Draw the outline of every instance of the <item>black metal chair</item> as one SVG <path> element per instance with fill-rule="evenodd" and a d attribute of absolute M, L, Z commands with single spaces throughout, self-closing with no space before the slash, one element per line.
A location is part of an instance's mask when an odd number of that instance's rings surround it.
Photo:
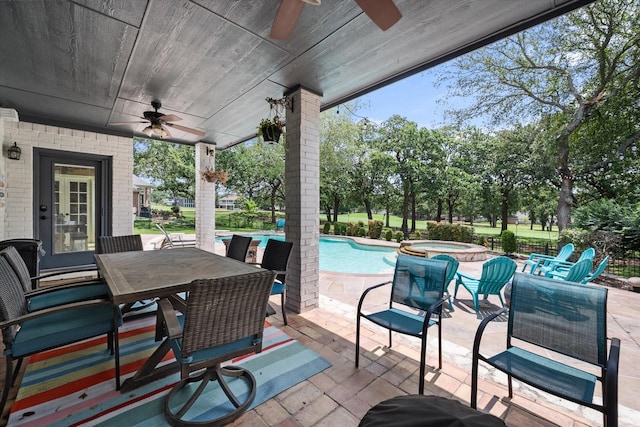
<path fill-rule="evenodd" d="M 607 358 L 607 288 L 562 281 L 516 272 L 512 285 L 506 339 L 506 350 L 487 357 L 480 353 L 481 338 L 487 325 L 507 310 L 503 308 L 483 320 L 476 333 L 473 348 L 471 393 L 471 408 L 477 408 L 478 362 L 482 361 L 507 374 L 509 398 L 513 396 L 512 378 L 551 394 L 602 412 L 605 427 L 616 427 L 618 415 L 618 371 L 620 347 L 620 339 L 612 338 Z M 583 369 L 583 363 L 570 365 L 572 359 L 590 364 L 599 369 L 599 376 Z M 597 381 L 602 383 L 602 404 L 593 401 Z M 554 354 L 563 355 L 563 362 L 558 361 Z M 517 345 L 526 342 L 526 348 Z"/>
<path fill-rule="evenodd" d="M 227 365 L 222 368 L 221 363 L 243 355 L 262 351 L 262 341 L 267 303 L 275 276 L 274 272 L 259 270 L 253 273 L 216 279 L 205 279 L 192 282 L 188 293 L 185 316 L 178 316 L 168 299 L 160 299 L 159 319 L 164 328 L 174 354 L 181 367 L 181 381 L 175 385 L 166 398 L 164 408 L 165 416 L 172 426 L 211 426 L 229 423 L 244 413 L 254 400 L 256 392 L 256 380 L 250 371 L 240 367 Z M 232 406 L 225 404 L 222 409 L 215 407 L 203 392 L 209 382 L 217 381 Z M 236 386 L 231 387 L 225 378 L 238 378 Z M 201 383 L 196 387 L 184 387 L 191 383 Z"/>
<path fill-rule="evenodd" d="M 226 256 L 230 258 L 235 259 L 239 261 L 245 262 L 250 244 L 251 244 L 252 238 L 238 235 L 234 234 L 231 239 L 227 248 Z"/>
<path fill-rule="evenodd" d="M 439 368 L 442 368 L 442 336 L 441 321 L 442 307 L 449 297 L 445 293 L 448 261 L 425 258 L 400 254 L 397 259 L 393 280 L 370 287 L 363 293 L 359 301 L 357 311 L 355 367 L 359 367 L 361 317 L 389 330 L 389 347 L 392 347 L 392 331 L 416 337 L 421 339 L 421 352 L 419 385 L 418 394 L 424 394 L 424 384 L 427 336 L 428 328 L 435 325 L 438 327 Z M 391 292 L 388 310 L 371 313 L 366 313 L 362 310 L 366 297 L 371 290 L 391 284 Z"/>
<path fill-rule="evenodd" d="M 283 241 L 274 239 L 268 239 L 260 265 L 262 268 L 275 271 L 277 275 L 271 291 L 271 295 L 281 295 L 281 307 L 284 325 L 287 325 L 285 305 L 286 297 L 286 283 L 288 263 L 293 246 L 292 242 Z M 273 311 L 269 314 L 272 314 L 276 311 Z"/>

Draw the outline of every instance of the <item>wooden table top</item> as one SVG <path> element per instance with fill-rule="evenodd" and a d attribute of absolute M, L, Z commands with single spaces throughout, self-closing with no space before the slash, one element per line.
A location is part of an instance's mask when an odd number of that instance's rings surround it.
<path fill-rule="evenodd" d="M 150 251 L 137 251 L 95 255 L 96 263 L 102 276 L 106 281 L 114 303 L 118 304 L 131 303 L 139 300 L 157 297 L 164 297 L 188 290 L 189 283 L 197 279 L 213 279 L 260 271 L 260 269 L 246 263 L 195 248 L 175 248 L 171 249 Z"/>

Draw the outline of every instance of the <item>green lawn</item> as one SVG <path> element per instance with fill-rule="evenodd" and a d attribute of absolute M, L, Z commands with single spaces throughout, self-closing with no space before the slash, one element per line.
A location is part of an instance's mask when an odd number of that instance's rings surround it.
<path fill-rule="evenodd" d="M 540 239 L 554 241 L 558 239 L 558 231 L 542 231 L 540 225 L 535 225 L 531 231 L 529 224 L 509 224 L 507 228 L 515 233 L 517 237 Z M 165 225 L 168 231 L 176 233 L 185 233 L 190 234 L 194 233 L 195 208 L 181 208 L 180 211 L 184 219 L 183 221 L 173 219 Z M 224 209 L 216 209 L 216 220 L 217 228 L 235 231 L 256 231 L 256 229 L 235 226 L 229 219 L 232 212 Z M 474 223 L 474 233 L 479 235 L 492 236 L 497 236 L 501 234 L 500 223 L 494 228 L 485 223 Z M 151 223 L 142 221 L 136 221 L 133 233 L 142 234 L 160 234 L 159 230 Z M 368 221 L 366 213 L 351 213 L 338 216 L 338 221 L 346 223 L 352 222 L 356 223 L 361 221 L 366 225 Z M 390 216 L 389 225 L 395 228 L 400 228 L 403 220 L 398 216 Z M 417 230 L 426 230 L 426 221 L 416 221 Z M 152 210 L 159 210 L 170 211 L 170 206 L 152 206 Z M 386 222 L 383 214 L 373 214 L 374 219 Z M 269 212 L 260 212 L 260 216 L 271 217 Z M 320 221 L 326 221 L 326 215 L 320 215 Z M 256 227 L 261 222 L 256 221 Z"/>

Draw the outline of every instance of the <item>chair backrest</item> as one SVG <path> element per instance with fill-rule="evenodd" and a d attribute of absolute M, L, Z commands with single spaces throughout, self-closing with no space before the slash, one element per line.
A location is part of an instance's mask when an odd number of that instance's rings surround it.
<path fill-rule="evenodd" d="M 259 352 L 262 348 L 262 339 L 268 300 L 275 277 L 274 272 L 255 269 L 255 273 L 216 279 L 206 279 L 193 281 L 189 289 L 180 352 L 183 363 L 191 358 L 195 352 L 229 344 L 218 352 L 213 352 L 216 356 L 211 361 L 223 361 L 251 351 Z"/>
<path fill-rule="evenodd" d="M 158 223 L 155 223 L 156 227 L 163 233 L 164 237 L 164 239 L 161 245 L 161 249 L 168 247 L 174 247 L 173 242 L 170 236 L 164 227 Z"/>
<path fill-rule="evenodd" d="M 510 258 L 503 256 L 499 256 L 484 263 L 482 271 L 481 278 L 479 279 L 478 294 L 490 294 L 495 295 L 499 293 L 500 291 L 512 277 L 518 265 Z"/>
<path fill-rule="evenodd" d="M 261 266 L 264 269 L 280 271 L 286 271 L 289 259 L 293 246 L 293 242 L 284 241 L 273 239 L 268 239 L 263 255 Z M 284 283 L 286 279 L 286 274 L 278 274 L 276 279 Z"/>
<path fill-rule="evenodd" d="M 252 238 L 238 235 L 234 234 L 232 237 L 228 246 L 226 256 L 233 259 L 245 262 L 247 254 Z"/>
<path fill-rule="evenodd" d="M 432 257 L 430 259 L 439 260 L 443 260 L 448 262 L 449 264 L 447 271 L 445 282 L 447 286 L 455 277 L 457 270 L 459 266 L 459 261 L 454 257 L 450 255 L 446 254 L 439 254 Z"/>
<path fill-rule="evenodd" d="M 22 287 L 24 292 L 28 292 L 34 289 L 29 271 L 23 259 L 18 252 L 16 248 L 12 246 L 8 246 L 0 251 L 0 257 L 5 259 L 14 272 Z"/>
<path fill-rule="evenodd" d="M 576 262 L 578 262 L 586 259 L 587 260 L 593 260 L 593 259 L 595 255 L 595 249 L 593 248 L 589 248 L 582 252 L 580 256 Z"/>
<path fill-rule="evenodd" d="M 96 251 L 99 254 L 115 253 L 119 252 L 136 251 L 143 251 L 143 245 L 141 235 L 124 235 L 122 236 L 99 236 L 97 240 Z"/>
<path fill-rule="evenodd" d="M 582 281 L 583 284 L 585 284 L 592 281 L 602 274 L 606 268 L 607 265 L 609 260 L 609 255 L 607 255 L 600 263 L 594 272 L 587 275 Z"/>
<path fill-rule="evenodd" d="M 567 261 L 573 253 L 575 249 L 574 245 L 571 243 L 567 243 L 562 247 L 557 255 L 554 259 L 556 261 Z"/>
<path fill-rule="evenodd" d="M 395 303 L 397 303 L 417 309 L 426 310 L 433 304 L 442 298 L 444 293 L 447 275 L 448 261 L 438 260 L 403 254 L 399 254 L 397 258 L 392 287 L 391 300 Z M 442 306 L 439 306 L 434 313 L 439 315 Z"/>
<path fill-rule="evenodd" d="M 590 272 L 592 268 L 592 261 L 589 259 L 584 259 L 577 262 L 568 270 L 566 276 L 562 278 L 567 281 L 572 282 L 580 283 Z"/>
<path fill-rule="evenodd" d="M 40 262 L 41 258 L 44 254 L 44 250 L 42 248 L 42 241 L 36 239 L 22 238 L 17 239 L 12 239 L 0 241 L 0 250 L 4 249 L 9 246 L 15 247 L 17 251 L 22 258 L 27 268 L 30 277 L 36 277 L 40 275 Z M 33 280 L 30 288 L 34 289 L 37 287 L 37 280 Z"/>
<path fill-rule="evenodd" d="M 606 318 L 607 288 L 561 281 L 540 276 L 516 273 L 513 281 L 508 322 L 508 335 L 578 359 L 603 367 L 607 358 L 606 344 L 607 331 Z"/>
<path fill-rule="evenodd" d="M 23 285 L 14 270 L 5 257 L 0 257 L 0 321 L 8 321 L 26 313 L 26 304 Z M 16 330 L 16 325 L 3 330 L 3 338 L 5 346 L 10 344 L 13 340 Z"/>

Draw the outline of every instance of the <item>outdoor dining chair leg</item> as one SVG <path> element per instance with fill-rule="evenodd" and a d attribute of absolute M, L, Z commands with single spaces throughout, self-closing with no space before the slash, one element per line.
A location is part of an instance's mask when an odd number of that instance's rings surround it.
<path fill-rule="evenodd" d="M 418 394 L 423 395 L 424 393 L 424 385 L 425 381 L 424 379 L 426 372 L 425 368 L 426 360 L 426 350 L 427 340 L 426 334 L 422 337 L 421 344 L 421 349 L 420 370 L 419 387 Z"/>
<path fill-rule="evenodd" d="M 284 291 L 281 295 L 281 307 L 283 319 L 284 324 L 287 325 L 288 325 L 287 320 L 285 308 L 285 295 Z"/>
<path fill-rule="evenodd" d="M 355 356 L 355 367 L 358 368 L 359 366 L 359 360 L 360 340 L 360 315 L 357 315 L 356 325 L 356 329 Z"/>

